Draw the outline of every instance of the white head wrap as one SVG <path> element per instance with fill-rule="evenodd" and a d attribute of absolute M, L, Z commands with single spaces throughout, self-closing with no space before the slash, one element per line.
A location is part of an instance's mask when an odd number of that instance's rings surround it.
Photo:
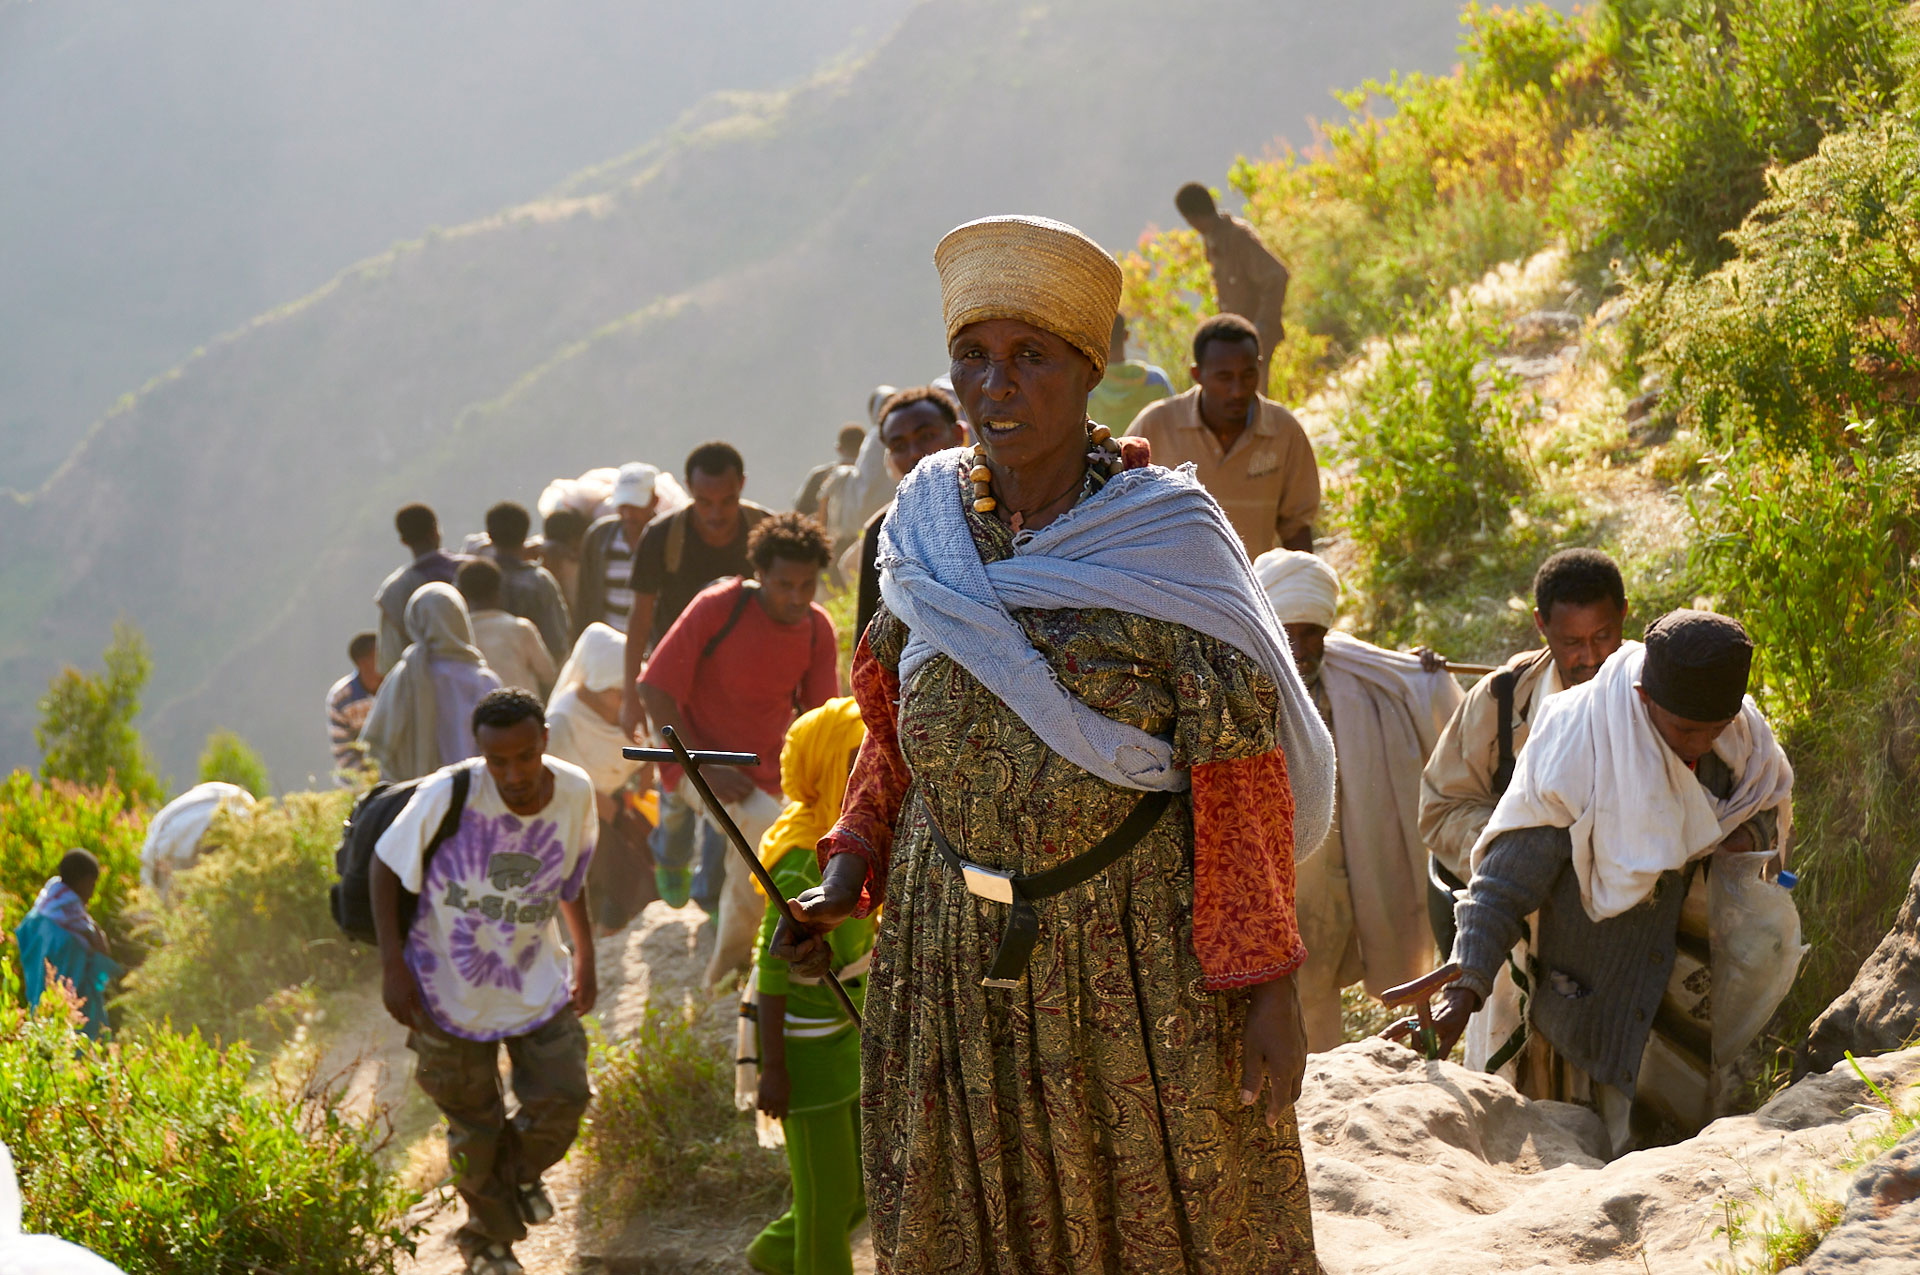
<path fill-rule="evenodd" d="M 596 622 L 586 627 L 559 673 L 548 707 L 549 753 L 581 767 L 589 775 L 597 792 L 610 793 L 619 788 L 640 764 L 625 760 L 621 750 L 629 741 L 616 725 L 605 720 L 594 708 L 580 699 L 581 692 L 600 692 L 619 686 L 624 678 L 625 636 L 605 623 Z"/>
<path fill-rule="evenodd" d="M 1253 563 L 1254 572 L 1281 624 L 1311 624 L 1331 630 L 1336 624 L 1341 587 L 1337 572 L 1321 558 L 1311 553 L 1284 549 L 1274 549 L 1260 555 Z"/>

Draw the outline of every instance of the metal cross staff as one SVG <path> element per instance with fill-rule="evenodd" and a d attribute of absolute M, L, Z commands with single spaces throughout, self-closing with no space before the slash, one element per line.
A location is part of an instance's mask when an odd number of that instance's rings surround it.
<path fill-rule="evenodd" d="M 797 933 L 806 931 L 804 927 L 724 806 L 713 794 L 700 770 L 703 764 L 753 766 L 760 765 L 760 757 L 755 753 L 688 750 L 672 726 L 666 726 L 662 732 L 668 748 L 624 747 L 623 756 L 629 760 L 676 763 L 682 766 L 706 805 L 769 898 Z M 825 972 L 825 981 L 857 1027 L 861 1024 L 861 1017 L 847 992 L 829 967 Z"/>

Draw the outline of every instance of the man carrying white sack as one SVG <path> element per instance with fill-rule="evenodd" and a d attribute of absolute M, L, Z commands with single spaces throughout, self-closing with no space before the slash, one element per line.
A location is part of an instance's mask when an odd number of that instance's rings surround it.
<path fill-rule="evenodd" d="M 1485 997 L 1533 911 L 1540 914 L 1525 976 L 1530 995 L 1519 1072 L 1523 1094 L 1585 1104 L 1601 1115 L 1614 1153 L 1692 1134 L 1710 1117 L 1713 1066 L 1748 1043 L 1715 1038 L 1712 1003 L 1724 999 L 1722 952 L 1707 945 L 1709 878 L 1717 895 L 1783 862 L 1790 827 L 1792 768 L 1746 690 L 1753 645 L 1737 621 L 1703 611 L 1679 610 L 1655 620 L 1640 643 L 1624 643 L 1591 681 L 1557 694 L 1541 708 L 1510 785 L 1472 851 L 1473 877 L 1456 909 L 1459 980 L 1444 992 L 1435 1025 L 1443 1048 L 1449 1050 Z M 1784 993 L 1799 952 L 1796 935 L 1780 947 L 1786 980 L 1771 979 L 1774 1005 Z M 1766 883 L 1776 907 L 1791 907 L 1784 892 Z"/>
<path fill-rule="evenodd" d="M 1280 549 L 1261 554 L 1253 568 L 1292 644 L 1296 665 L 1335 741 L 1337 785 L 1335 818 L 1327 838 L 1314 853 L 1299 858 L 1296 882 L 1296 909 L 1308 958 L 1296 977 L 1311 1051 L 1324 1052 L 1342 1043 L 1341 988 L 1363 980 L 1374 996 L 1431 968 L 1435 946 L 1426 912 L 1426 851 L 1418 832 L 1419 784 L 1425 762 L 1463 694 L 1441 663 L 1380 648 L 1333 630 L 1342 586 L 1332 567 L 1311 553 Z"/>

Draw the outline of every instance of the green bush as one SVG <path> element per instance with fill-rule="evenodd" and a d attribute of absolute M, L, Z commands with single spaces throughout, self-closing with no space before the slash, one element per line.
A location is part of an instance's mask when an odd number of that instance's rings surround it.
<path fill-rule="evenodd" d="M 1790 859 L 1801 880 L 1794 893 L 1809 952 L 1775 1023 L 1779 1045 L 1789 1054 L 1803 1041 L 1814 1018 L 1845 990 L 1892 925 L 1920 855 L 1920 825 L 1912 815 L 1920 803 L 1920 626 L 1910 615 L 1890 630 L 1882 658 L 1843 685 L 1819 692 L 1804 712 L 1775 726 L 1795 769 L 1794 826 Z"/>
<path fill-rule="evenodd" d="M 591 1189 L 584 1193 L 595 1216 L 615 1219 L 664 1205 L 737 1211 L 777 1205 L 789 1178 L 783 1154 L 759 1147 L 751 1118 L 735 1109 L 732 1051 L 699 1034 L 686 1011 L 650 1007 L 638 1031 L 618 1045 L 595 1049 L 595 1102 L 586 1119 L 581 1144 Z"/>
<path fill-rule="evenodd" d="M 42 777 L 98 789 L 115 788 L 131 803 L 152 806 L 162 802 L 162 789 L 133 721 L 139 712 L 140 694 L 151 673 L 151 659 L 144 639 L 136 628 L 120 622 L 104 654 L 105 673 L 95 677 L 70 666 L 54 677 L 41 704 L 35 739 L 43 754 Z"/>
<path fill-rule="evenodd" d="M 1887 655 L 1888 621 L 1908 600 L 1910 557 L 1920 545 L 1920 454 L 1904 447 L 1891 430 L 1856 425 L 1847 432 L 1853 446 L 1844 451 L 1784 455 L 1754 438 L 1743 439 L 1719 460 L 1718 470 L 1689 502 L 1700 535 L 1695 550 L 1704 581 L 1730 613 L 1740 617 L 1755 640 L 1756 688 L 1771 710 L 1801 715 L 1830 687 L 1861 683 Z"/>
<path fill-rule="evenodd" d="M 131 937 L 132 922 L 127 913 L 139 884 L 140 851 L 144 839 L 145 819 L 126 811 L 126 799 L 114 788 L 89 789 L 62 782 L 41 784 L 24 771 L 17 771 L 0 781 L 0 928 L 11 934 L 66 852 L 77 847 L 91 851 L 101 861 L 103 872 L 89 911 L 116 944 L 116 954 L 125 959 L 124 945 Z"/>
<path fill-rule="evenodd" d="M 108 1046 L 87 1042 L 57 1009 L 29 1015 L 15 1007 L 0 1007 L 0 1137 L 12 1150 L 21 1179 L 25 1230 L 73 1238 L 135 1275 L 338 1275 L 342 1272 L 394 1272 L 398 1256 L 414 1252 L 413 1230 L 401 1220 L 411 1202 L 393 1187 L 377 1161 L 383 1138 L 377 1129 L 343 1115 L 328 1094 L 293 1100 L 250 1084 L 251 1058 L 239 1047 L 222 1053 L 200 1039 L 160 1030 L 140 1032 Z"/>
<path fill-rule="evenodd" d="M 371 948 L 349 942 L 333 924 L 327 896 L 335 877 L 334 855 L 353 796 L 343 792 L 293 794 L 257 805 L 250 813 L 221 812 L 207 833 L 207 855 L 190 871 L 176 875 L 167 906 L 157 909 L 143 934 L 154 946 L 148 961 L 130 975 L 119 1005 L 138 1020 L 196 1027 L 218 1040 L 258 1039 L 277 1030 L 272 1003 L 287 988 L 307 986 L 322 990 L 344 985 L 376 965 Z"/>
<path fill-rule="evenodd" d="M 1615 114 L 1611 127 L 1593 129 L 1556 202 L 1562 221 L 1576 242 L 1598 257 L 1618 253 L 1644 264 L 1670 258 L 1687 274 L 1711 268 L 1731 255 L 1724 238 L 1764 196 L 1767 169 L 1811 155 L 1824 134 L 1891 107 L 1902 78 L 1895 14 L 1906 6 L 1895 0 L 1675 0 L 1671 3 L 1614 5 L 1609 14 L 1615 54 L 1607 83 Z"/>
<path fill-rule="evenodd" d="M 267 767 L 257 752 L 236 732 L 222 728 L 210 734 L 199 762 L 199 775 L 201 782 L 228 782 L 243 788 L 257 798 L 268 796 L 271 788 Z"/>
<path fill-rule="evenodd" d="M 1909 121 L 1892 118 L 1825 139 L 1815 156 L 1771 176 L 1771 194 L 1729 238 L 1735 258 L 1697 281 L 1638 289 L 1639 309 L 1653 316 L 1650 359 L 1670 373 L 1673 403 L 1685 422 L 1722 444 L 1750 430 L 1784 448 L 1830 451 L 1845 446 L 1848 421 L 1878 418 L 1912 435 L 1920 417 L 1920 132 Z"/>
<path fill-rule="evenodd" d="M 1354 388 L 1335 423 L 1344 464 L 1332 502 L 1338 518 L 1356 543 L 1365 588 L 1373 595 L 1412 593 L 1445 581 L 1468 558 L 1507 537 L 1515 509 L 1534 485 L 1519 431 L 1531 405 L 1516 380 L 1489 361 L 1500 345 L 1500 333 L 1469 310 L 1435 308 L 1414 317 Z"/>
<path fill-rule="evenodd" d="M 1493 266 L 1546 246 L 1550 197 L 1575 135 L 1600 114 L 1603 63 L 1587 22 L 1536 4 L 1519 10 L 1464 10 L 1460 70 L 1449 76 L 1399 76 L 1336 96 L 1350 118 L 1322 127 L 1320 141 L 1304 152 L 1286 148 L 1277 159 L 1236 162 L 1228 182 L 1246 198 L 1246 217 L 1289 265 L 1288 338 L 1277 356 L 1271 392 L 1285 399 L 1305 396 L 1328 369 L 1370 337 L 1394 328 L 1409 303 L 1422 303 L 1479 277 Z M 1123 262 L 1128 282 L 1123 307 L 1153 358 L 1178 375 L 1187 365 L 1186 342 L 1196 321 L 1213 308 L 1211 286 L 1197 238 L 1185 230 L 1148 236 Z"/>

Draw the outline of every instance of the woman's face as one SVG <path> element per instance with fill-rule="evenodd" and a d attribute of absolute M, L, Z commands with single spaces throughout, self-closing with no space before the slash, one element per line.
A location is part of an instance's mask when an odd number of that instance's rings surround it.
<path fill-rule="evenodd" d="M 993 319 L 970 324 L 955 334 L 950 344 L 952 381 L 976 436 L 997 468 L 1014 471 L 1062 462 L 1066 453 L 1084 453 L 1087 394 L 1098 381 L 1091 360 L 1060 337 L 1020 320 Z"/>

